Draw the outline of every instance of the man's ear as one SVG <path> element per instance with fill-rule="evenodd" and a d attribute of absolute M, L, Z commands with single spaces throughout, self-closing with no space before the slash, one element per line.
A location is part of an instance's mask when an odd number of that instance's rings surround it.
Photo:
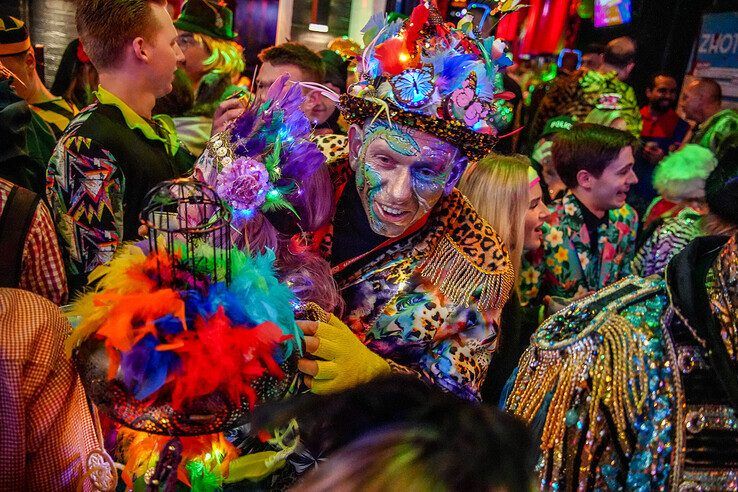
<path fill-rule="evenodd" d="M 150 56 L 147 49 L 145 41 L 142 37 L 136 37 L 131 41 L 131 45 L 135 58 L 144 62 L 148 62 Z"/>
<path fill-rule="evenodd" d="M 576 177 L 578 186 L 585 190 L 589 191 L 593 188 L 594 184 L 595 177 L 588 171 L 583 169 L 578 171 Z"/>
<path fill-rule="evenodd" d="M 33 47 L 27 51 L 25 59 L 25 70 L 30 76 L 36 68 L 36 62 L 35 53 Z"/>
<path fill-rule="evenodd" d="M 465 157 L 457 157 L 450 172 L 449 178 L 444 187 L 444 194 L 446 195 L 450 194 L 453 189 L 461 178 L 466 168 L 469 160 Z"/>
<path fill-rule="evenodd" d="M 359 125 L 353 124 L 349 129 L 348 135 L 349 157 L 349 163 L 353 171 L 357 170 L 360 150 L 362 146 L 364 134 L 363 130 Z"/>

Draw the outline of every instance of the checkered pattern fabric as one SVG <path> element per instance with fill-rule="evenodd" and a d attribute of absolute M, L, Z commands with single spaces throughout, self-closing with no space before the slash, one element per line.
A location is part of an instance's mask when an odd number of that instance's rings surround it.
<path fill-rule="evenodd" d="M 71 328 L 59 308 L 47 300 L 27 291 L 3 288 L 0 292 L 0 398 L 0 490 L 35 490 L 39 491 L 94 490 L 86 464 L 91 453 L 99 452 L 100 443 L 95 424 L 95 416 L 88 403 L 80 380 L 71 363 L 64 355 L 63 342 Z"/>
<path fill-rule="evenodd" d="M 26 238 L 22 259 L 21 277 L 18 287 L 38 294 L 61 306 L 67 299 L 68 290 L 64 266 L 55 229 L 48 209 L 43 202 L 39 202 Z M 0 178 L 0 215 L 2 215 L 13 184 Z"/>

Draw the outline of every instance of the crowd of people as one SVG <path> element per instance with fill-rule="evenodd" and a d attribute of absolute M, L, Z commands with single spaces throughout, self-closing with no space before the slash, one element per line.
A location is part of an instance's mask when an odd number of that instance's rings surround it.
<path fill-rule="evenodd" d="M 362 32 L 364 47 L 355 53 L 318 51 L 293 41 L 263 49 L 258 70 L 248 75 L 230 9 L 208 0 L 188 0 L 174 20 L 164 0 L 77 0 L 77 38 L 69 45 L 50 90 L 40 78 L 28 28 L 19 18 L 0 16 L 0 379 L 0 490 L 114 490 L 119 479 L 129 488 L 174 490 L 177 482 L 199 490 L 531 490 L 732 490 L 738 487 L 738 170 L 738 111 L 723 108 L 721 86 L 713 79 L 652 73 L 641 108 L 627 80 L 639 66 L 636 42 L 624 36 L 590 48 L 580 60 L 562 52 L 556 76 L 535 85 L 499 39 L 483 38 L 469 16 L 455 25 L 445 23 L 433 2 L 421 2 L 408 17 L 374 15 Z M 227 237 L 210 246 L 268 260 L 280 288 L 271 287 L 275 305 L 289 292 L 292 311 L 289 324 L 264 300 L 263 319 L 244 314 L 254 326 L 277 322 L 286 335 L 274 344 L 299 344 L 293 366 L 286 357 L 263 371 L 295 377 L 288 396 L 253 406 L 258 387 L 240 395 L 254 411 L 250 423 L 220 429 L 217 439 L 231 451 L 216 455 L 218 474 L 203 465 L 186 433 L 141 457 L 130 449 L 156 440 L 106 412 L 81 368 L 99 363 L 99 356 L 80 362 L 84 337 L 105 340 L 109 381 L 130 369 L 142 374 L 119 386 L 143 401 L 187 374 L 164 356 L 182 348 L 171 322 L 195 332 L 252 297 L 255 287 L 215 298 L 217 276 L 237 285 L 230 263 L 221 277 L 217 258 L 202 248 L 220 216 L 184 193 L 168 212 L 149 216 L 162 185 L 215 192 L 228 212 Z M 133 299 L 127 282 L 147 283 L 120 264 L 152 265 L 155 257 L 159 291 L 147 290 L 154 307 Z M 91 324 L 112 322 L 127 338 L 106 327 L 93 336 Z M 170 219 L 187 246 L 175 251 Z M 213 268 L 207 282 L 195 257 Z M 155 256 L 166 241 L 170 260 Z"/>

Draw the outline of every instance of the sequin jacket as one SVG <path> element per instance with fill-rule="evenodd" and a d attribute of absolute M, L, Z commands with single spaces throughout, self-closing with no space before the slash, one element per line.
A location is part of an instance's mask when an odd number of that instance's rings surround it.
<path fill-rule="evenodd" d="M 635 242 L 638 220 L 637 213 L 628 205 L 609 211 L 609 221 L 599 226 L 599 242 L 596 255 L 590 247 L 590 239 L 579 202 L 569 191 L 562 199 L 553 203 L 548 221 L 543 226 L 543 244 L 539 249 L 525 255 L 521 269 L 521 302 L 527 303 L 547 295 L 569 298 L 602 288 L 630 274 L 630 265 L 635 252 Z"/>
<path fill-rule="evenodd" d="M 700 237 L 670 262 L 666 280 L 656 276 L 645 278 L 631 276 L 575 303 L 548 319 L 532 337 L 532 343 L 521 359 L 514 386 L 505 403 L 508 410 L 540 429 L 541 454 L 537 469 L 541 490 L 734 490 L 738 484 L 738 420 L 734 412 L 738 403 L 738 383 L 735 353 L 738 316 L 738 253 L 735 236 L 724 248 L 725 237 Z"/>
<path fill-rule="evenodd" d="M 450 195 L 442 199 L 433 210 L 427 224 L 417 232 L 376 253 L 364 266 L 347 276 L 335 275 L 346 304 L 343 320 L 370 349 L 389 360 L 392 367 L 401 371 L 408 369 L 426 380 L 465 399 L 479 400 L 479 391 L 497 346 L 501 308 L 507 300 L 514 280 L 513 269 L 506 250 L 499 236 L 478 214 L 458 190 L 454 190 Z M 335 186 L 354 186 L 353 178 L 344 149 L 335 153 L 330 165 Z M 322 251 L 329 257 L 331 251 L 330 230 L 322 242 Z"/>

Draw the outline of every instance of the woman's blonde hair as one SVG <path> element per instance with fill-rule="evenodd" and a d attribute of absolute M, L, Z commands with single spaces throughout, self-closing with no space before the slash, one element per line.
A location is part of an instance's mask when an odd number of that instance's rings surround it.
<path fill-rule="evenodd" d="M 517 277 L 519 276 L 524 244 L 524 233 L 525 215 L 529 205 L 529 186 L 528 169 L 531 161 L 526 157 L 521 155 L 505 156 L 491 153 L 468 167 L 460 181 L 458 187 L 466 196 L 477 211 L 496 231 L 506 244 Z"/>
<path fill-rule="evenodd" d="M 214 38 L 200 33 L 193 33 L 194 40 L 201 44 L 210 54 L 203 62 L 203 67 L 206 72 L 210 72 L 226 74 L 233 80 L 242 73 L 245 68 L 245 61 L 243 57 L 243 49 L 237 42 Z"/>

